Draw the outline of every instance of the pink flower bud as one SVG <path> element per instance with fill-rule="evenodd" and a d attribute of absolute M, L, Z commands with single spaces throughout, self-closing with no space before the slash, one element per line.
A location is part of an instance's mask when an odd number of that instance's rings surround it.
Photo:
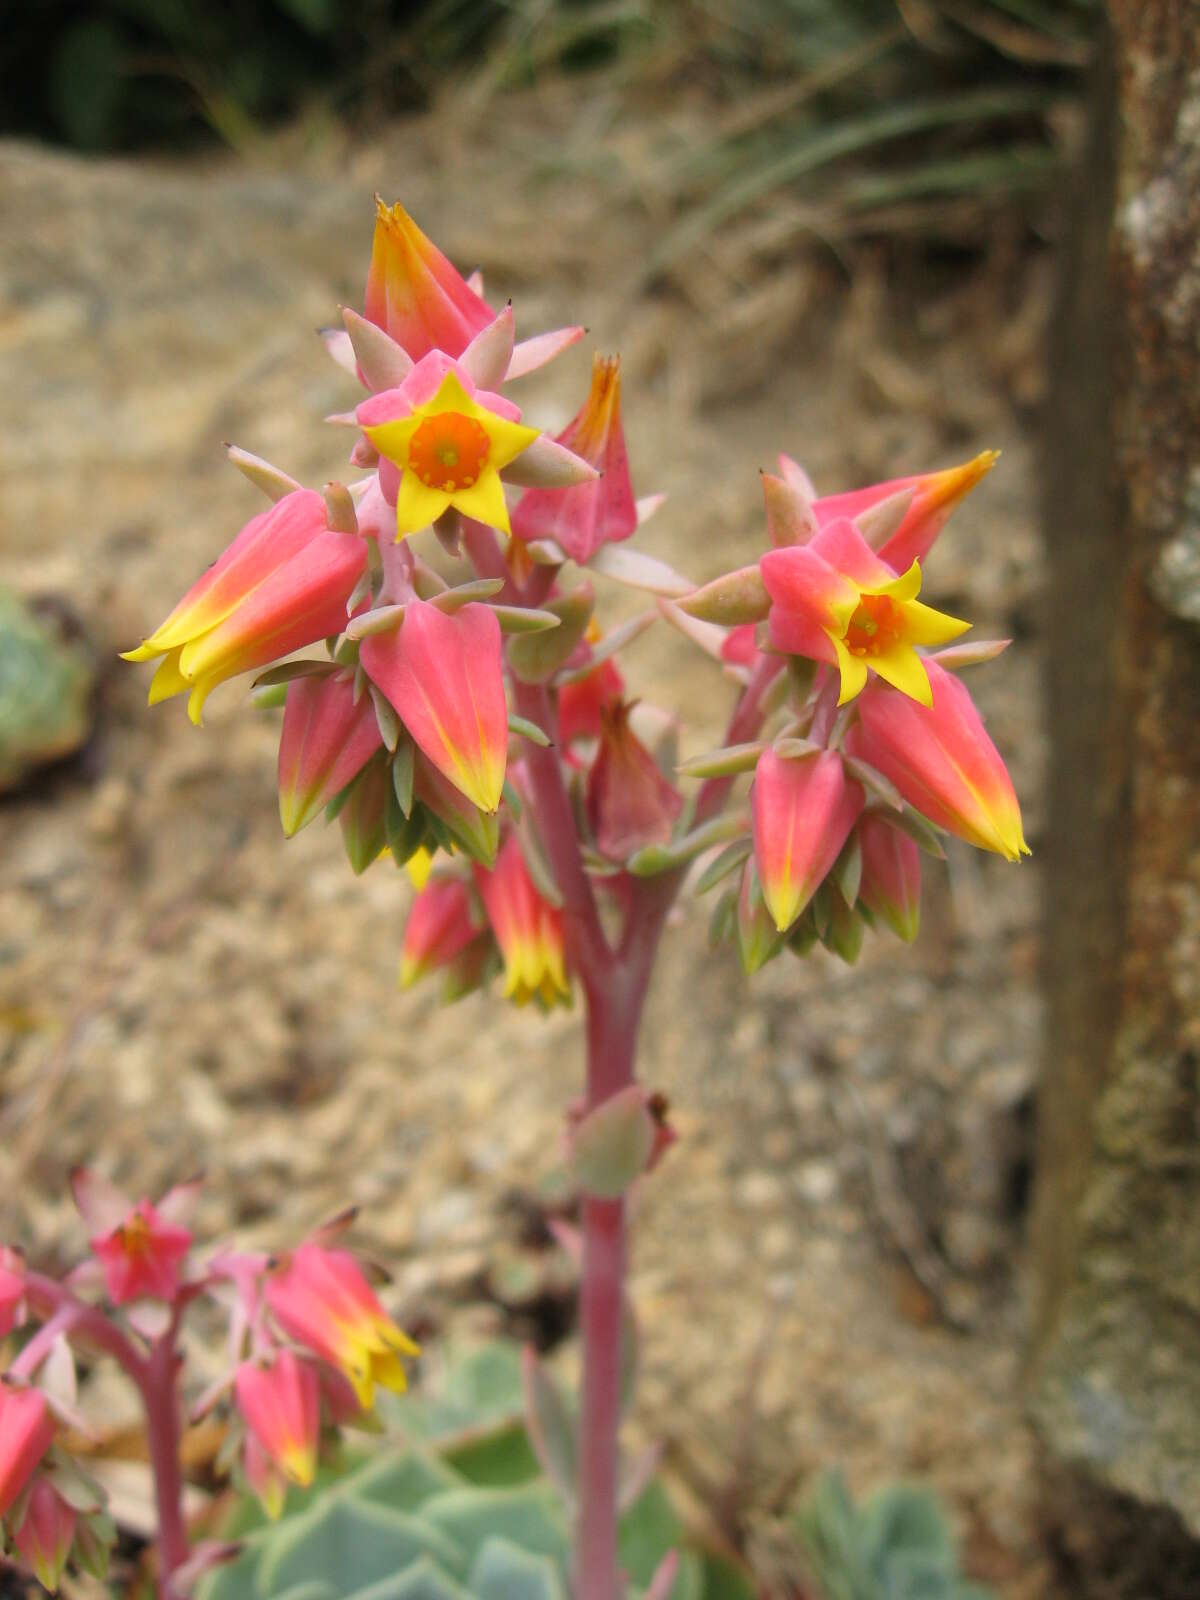
<path fill-rule="evenodd" d="M 253 519 L 142 645 L 124 654 L 124 660 L 141 661 L 162 657 L 148 694 L 151 705 L 187 690 L 189 718 L 199 724 L 205 699 L 214 687 L 227 679 L 264 666 L 322 638 L 340 632 L 346 621 L 346 604 L 366 565 L 366 542 L 357 535 L 329 529 L 325 499 L 314 491 L 296 490 Z"/>
<path fill-rule="evenodd" d="M 289 838 L 309 823 L 332 798 L 352 780 L 383 743 L 370 695 L 363 694 L 355 705 L 352 672 L 337 673 L 294 679 L 288 686 L 279 748 L 278 775 L 280 817 L 285 835 Z"/>
<path fill-rule="evenodd" d="M 147 1199 L 139 1203 L 109 1232 L 92 1238 L 89 1243 L 103 1269 L 108 1296 L 115 1306 L 142 1298 L 173 1301 L 180 1288 L 180 1267 L 191 1246 L 192 1236 L 188 1230 L 167 1220 Z"/>
<path fill-rule="evenodd" d="M 586 811 L 599 851 L 613 861 L 624 861 L 646 845 L 667 843 L 683 804 L 681 796 L 667 780 L 648 749 L 635 736 L 628 724 L 632 703 L 615 702 L 601 712 L 600 747 L 589 773 L 586 792 Z"/>
<path fill-rule="evenodd" d="M 932 692 L 932 703 L 928 708 L 881 686 L 872 686 L 859 700 L 857 724 L 846 737 L 846 750 L 884 774 L 916 810 L 931 822 L 977 846 L 1015 860 L 1029 851 L 1023 836 L 1020 812 L 1010 777 L 961 679 L 928 658 L 925 663 Z"/>
<path fill-rule="evenodd" d="M 917 936 L 920 914 L 920 851 L 910 836 L 887 821 L 883 812 L 866 811 L 858 824 L 858 837 L 862 859 L 859 899 L 869 911 L 880 917 L 904 940 L 911 943 Z"/>
<path fill-rule="evenodd" d="M 16 1549 L 22 1561 L 32 1569 L 39 1583 L 50 1593 L 56 1592 L 73 1543 L 77 1514 L 57 1492 L 44 1476 L 35 1483 L 22 1520 L 13 1537 Z"/>
<path fill-rule="evenodd" d="M 459 878 L 441 878 L 432 880 L 415 898 L 406 925 L 401 958 L 401 986 L 406 989 L 428 974 L 447 967 L 480 935 L 468 885 Z"/>
<path fill-rule="evenodd" d="M 893 496 L 908 490 L 914 491 L 912 501 L 899 526 L 878 551 L 880 556 L 894 571 L 906 571 L 914 560 L 923 560 L 955 507 L 991 469 L 998 458 L 998 451 L 985 451 L 970 461 L 951 469 L 887 481 L 861 490 L 820 498 L 813 503 L 812 510 L 820 528 L 845 517 L 853 519 Z"/>
<path fill-rule="evenodd" d="M 755 860 L 764 898 L 778 931 L 785 932 L 802 912 L 834 864 L 866 800 L 860 784 L 847 780 L 840 755 L 830 749 L 796 758 L 782 758 L 770 747 L 758 759 L 752 793 Z"/>
<path fill-rule="evenodd" d="M 0 1517 L 5 1514 L 21 1493 L 53 1440 L 55 1425 L 44 1396 L 39 1390 L 17 1388 L 0 1379 Z"/>
<path fill-rule="evenodd" d="M 419 1354 L 419 1348 L 388 1317 L 352 1255 L 347 1252 L 308 1243 L 291 1253 L 268 1279 L 265 1299 L 282 1330 L 345 1375 L 364 1410 L 373 1406 L 376 1383 L 400 1393 L 408 1383 L 401 1356 Z"/>
<path fill-rule="evenodd" d="M 494 869 L 475 868 L 475 880 L 505 964 L 504 996 L 522 1005 L 535 998 L 545 1007 L 570 1002 L 571 991 L 566 971 L 562 915 L 538 893 L 526 866 L 517 837 L 511 834 L 500 849 Z"/>
<path fill-rule="evenodd" d="M 386 696 L 429 761 L 481 811 L 495 812 L 501 800 L 507 756 L 507 709 L 503 684 L 501 631 L 493 610 L 473 602 L 451 616 L 426 601 L 412 600 L 406 607 L 403 624 L 397 632 L 366 637 L 361 644 L 360 660 L 366 672 Z"/>
<path fill-rule="evenodd" d="M 495 314 L 418 227 L 398 202 L 389 208 L 377 197 L 377 216 L 364 304 L 366 318 L 385 330 L 415 362 L 435 348 L 458 358 L 478 332 L 494 321 Z"/>
<path fill-rule="evenodd" d="M 309 1485 L 315 1476 L 320 1426 L 320 1389 L 317 1371 L 312 1364 L 297 1357 L 291 1350 L 281 1349 L 268 1367 L 245 1361 L 239 1366 L 235 1379 L 235 1399 L 248 1427 L 281 1473 L 290 1482 L 302 1487 Z"/>
<path fill-rule="evenodd" d="M 603 545 L 627 539 L 635 531 L 638 521 L 621 420 L 619 358 L 595 355 L 590 392 L 581 410 L 556 439 L 602 473 L 597 479 L 563 489 L 530 489 L 522 498 L 512 518 L 513 535 L 524 541 L 552 538 L 574 560 L 582 565 Z"/>

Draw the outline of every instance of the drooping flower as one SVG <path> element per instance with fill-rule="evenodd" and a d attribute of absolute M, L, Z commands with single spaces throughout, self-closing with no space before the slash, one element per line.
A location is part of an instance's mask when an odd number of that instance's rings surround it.
<path fill-rule="evenodd" d="M 376 196 L 377 216 L 364 304 L 366 318 L 385 330 L 415 362 L 435 349 L 458 358 L 474 337 L 494 320 L 495 314 L 416 224 L 398 202 L 390 207 Z"/>
<path fill-rule="evenodd" d="M 493 610 L 474 602 L 449 615 L 430 602 L 412 600 L 406 607 L 403 624 L 397 631 L 365 637 L 360 648 L 360 664 L 390 702 L 424 754 L 452 784 L 484 812 L 495 811 L 501 799 L 507 756 L 507 709 L 503 684 L 501 631 Z"/>
<path fill-rule="evenodd" d="M 513 536 L 523 541 L 552 538 L 572 560 L 584 564 L 602 545 L 627 539 L 636 530 L 638 519 L 621 421 L 619 357 L 594 356 L 590 393 L 581 409 L 556 439 L 602 473 L 597 479 L 562 490 L 530 489 L 522 498 L 512 517 Z"/>
<path fill-rule="evenodd" d="M 54 1438 L 55 1424 L 45 1397 L 39 1390 L 18 1388 L 0 1378 L 0 1518 L 4 1515 L 20 1495 Z"/>
<path fill-rule="evenodd" d="M 282 1331 L 342 1372 L 349 1380 L 363 1409 L 373 1406 L 376 1383 L 400 1393 L 406 1388 L 407 1377 L 401 1356 L 416 1356 L 420 1350 L 387 1315 L 352 1254 L 308 1242 L 290 1254 L 268 1279 L 265 1298 Z"/>
<path fill-rule="evenodd" d="M 890 823 L 881 811 L 867 810 L 860 819 L 857 832 L 862 864 L 858 897 L 870 912 L 881 918 L 906 942 L 911 943 L 918 934 L 920 913 L 920 853 L 913 839 L 900 828 Z"/>
<path fill-rule="evenodd" d="M 355 705 L 353 671 L 343 670 L 317 676 L 297 678 L 288 685 L 279 749 L 278 780 L 280 815 L 284 833 L 289 838 L 315 818 L 324 806 L 358 774 L 383 743 L 370 695 L 361 695 Z"/>
<path fill-rule="evenodd" d="M 26 1506 L 24 1517 L 13 1535 L 13 1542 L 22 1561 L 32 1569 L 39 1583 L 50 1593 L 56 1593 L 73 1543 L 77 1519 L 75 1511 L 58 1493 L 46 1478 L 42 1476 L 34 1485 Z"/>
<path fill-rule="evenodd" d="M 860 490 L 817 498 L 811 508 L 819 528 L 844 519 L 854 519 L 895 496 L 911 490 L 912 499 L 899 524 L 878 550 L 879 557 L 897 572 L 907 571 L 913 561 L 924 559 L 955 507 L 995 465 L 1000 452 L 991 449 L 954 468 L 890 480 Z"/>
<path fill-rule="evenodd" d="M 931 692 L 925 665 L 915 646 L 947 643 L 971 625 L 934 610 L 915 599 L 921 587 L 920 566 L 915 560 L 901 576 L 877 556 L 849 520 L 841 519 L 823 528 L 806 544 L 771 550 L 761 558 L 760 571 L 771 601 L 768 626 L 771 645 L 778 650 L 838 665 L 841 679 L 840 705 L 859 695 L 872 671 L 924 706 L 930 704 Z"/>
<path fill-rule="evenodd" d="M 520 409 L 503 397 L 477 388 L 466 369 L 436 350 L 420 360 L 400 386 L 371 397 L 355 413 L 367 438 L 385 460 L 380 469 L 380 482 L 390 499 L 395 491 L 397 539 L 403 538 L 430 525 L 450 507 L 508 535 L 511 526 L 500 473 L 538 437 L 538 431 L 520 423 Z"/>
<path fill-rule="evenodd" d="M 476 867 L 475 880 L 505 964 L 504 996 L 521 1006 L 536 998 L 545 1007 L 570 1003 L 570 985 L 566 970 L 562 913 L 547 902 L 537 889 L 527 867 L 517 837 L 511 834 L 501 847 L 492 871 Z"/>
<path fill-rule="evenodd" d="M 188 1230 L 168 1220 L 147 1199 L 138 1203 L 111 1231 L 90 1240 L 91 1247 L 103 1269 L 108 1296 L 115 1306 L 142 1298 L 174 1300 L 180 1286 L 180 1267 L 191 1246 L 192 1236 Z"/>
<path fill-rule="evenodd" d="M 846 737 L 847 750 L 885 775 L 913 807 L 933 823 L 979 847 L 1015 860 L 1030 851 L 1024 840 L 1019 806 L 1007 771 L 963 682 L 932 659 L 926 661 L 933 702 L 927 707 L 875 684 L 859 698 L 858 720 Z"/>
<path fill-rule="evenodd" d="M 600 853 L 613 861 L 624 861 L 646 845 L 667 843 L 683 806 L 682 795 L 668 782 L 651 753 L 628 726 L 633 704 L 617 701 L 601 711 L 600 745 L 588 776 L 585 799 L 588 819 Z"/>
<path fill-rule="evenodd" d="M 460 878 L 434 878 L 415 897 L 407 920 L 402 948 L 400 975 L 401 987 L 407 989 L 430 973 L 450 967 L 454 962 L 481 934 L 467 884 Z"/>
<path fill-rule="evenodd" d="M 848 779 L 839 753 L 827 749 L 796 757 L 782 757 L 770 747 L 758 759 L 751 796 L 755 861 L 764 899 L 778 931 L 785 932 L 805 908 L 836 861 L 866 801 L 860 784 Z"/>
<path fill-rule="evenodd" d="M 313 491 L 296 490 L 250 521 L 223 554 L 192 587 L 166 619 L 139 647 L 124 654 L 124 659 L 137 662 L 163 657 L 149 689 L 150 705 L 187 691 L 189 718 L 199 724 L 205 699 L 219 683 L 277 660 L 345 627 L 347 602 L 366 566 L 367 546 L 360 536 L 329 528 L 325 499 Z"/>
<path fill-rule="evenodd" d="M 287 1348 L 280 1350 L 268 1366 L 244 1361 L 237 1370 L 234 1387 L 237 1405 L 248 1426 L 285 1479 L 301 1487 L 309 1486 L 315 1477 L 320 1428 L 320 1384 L 316 1368 Z"/>

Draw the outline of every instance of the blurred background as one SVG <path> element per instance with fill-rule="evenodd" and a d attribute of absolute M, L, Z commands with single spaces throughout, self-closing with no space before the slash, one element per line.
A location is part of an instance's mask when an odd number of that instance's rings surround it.
<path fill-rule="evenodd" d="M 561 1198 L 561 1109 L 578 1088 L 576 1017 L 519 1014 L 478 996 L 449 1011 L 395 986 L 407 883 L 385 864 L 354 880 L 334 829 L 281 840 L 274 797 L 275 722 L 222 689 L 195 731 L 177 701 L 146 712 L 144 673 L 113 660 L 147 633 L 260 504 L 222 454 L 232 440 L 314 485 L 345 472 L 343 436 L 319 422 L 354 399 L 313 332 L 362 297 L 377 191 L 404 204 L 464 272 L 481 267 L 492 303 L 514 296 L 521 334 L 582 320 L 590 337 L 518 396 L 533 421 L 557 429 L 580 404 L 594 348 L 622 353 L 626 429 L 638 492 L 670 495 L 642 542 L 699 581 L 753 559 L 764 543 L 757 472 L 787 450 L 825 493 L 1002 449 L 1003 461 L 956 516 L 927 569 L 932 602 L 1015 644 L 971 683 L 1021 795 L 1034 860 L 1017 868 L 958 849 L 929 878 L 915 947 L 875 939 L 853 970 L 825 956 L 771 965 L 751 984 L 704 941 L 708 907 L 687 902 L 668 937 L 646 1031 L 645 1076 L 670 1096 L 682 1142 L 641 1200 L 633 1287 L 644 1336 L 636 1431 L 665 1441 L 670 1469 L 784 1594 L 796 1580 L 773 1521 L 820 1468 L 841 1464 L 856 1487 L 920 1475 L 946 1496 L 973 1575 L 1010 1600 L 1072 1593 L 1070 1539 L 1047 1529 L 1024 1388 L 1031 1315 L 1029 1220 L 1042 1031 L 1040 894 L 1046 832 L 1045 576 L 1036 467 L 1053 308 L 1103 14 L 1088 0 L 258 0 L 234 7 L 159 0 L 11 6 L 0 39 L 5 96 L 0 164 L 0 412 L 4 466 L 0 697 L 0 1233 L 57 1267 L 82 1248 L 65 1177 L 84 1158 L 141 1193 L 203 1167 L 211 1177 L 199 1231 L 280 1243 L 350 1202 L 363 1207 L 356 1237 L 394 1272 L 393 1305 L 424 1337 L 503 1330 L 551 1347 L 570 1331 L 573 1285 L 545 1230 Z M 687 752 L 708 747 L 724 722 L 725 685 L 679 638 L 652 634 L 628 655 L 631 687 L 680 711 Z"/>

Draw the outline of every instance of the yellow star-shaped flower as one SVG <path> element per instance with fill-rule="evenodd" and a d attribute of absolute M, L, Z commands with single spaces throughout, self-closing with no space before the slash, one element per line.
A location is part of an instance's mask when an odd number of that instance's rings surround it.
<path fill-rule="evenodd" d="M 378 451 L 403 470 L 396 507 L 398 540 L 424 529 L 450 507 L 507 535 L 511 532 L 500 471 L 534 441 L 540 431 L 506 419 L 487 409 L 470 396 L 454 372 L 447 373 L 434 396 L 404 418 L 364 428 L 367 437 Z"/>
<path fill-rule="evenodd" d="M 839 706 L 854 698 L 866 684 L 869 668 L 905 694 L 927 707 L 933 700 L 926 670 L 914 647 L 944 644 L 966 632 L 970 624 L 915 600 L 922 584 L 919 564 L 915 559 L 907 572 L 889 582 L 866 587 L 846 578 L 847 586 L 857 589 L 857 599 L 834 605 L 839 629 L 824 628 L 834 648 L 841 677 Z"/>

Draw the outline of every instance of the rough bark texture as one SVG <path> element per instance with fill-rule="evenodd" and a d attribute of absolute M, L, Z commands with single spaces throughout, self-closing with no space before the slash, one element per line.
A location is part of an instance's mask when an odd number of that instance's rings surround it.
<path fill-rule="evenodd" d="M 1035 1411 L 1060 1483 L 1063 1464 L 1087 1490 L 1093 1515 L 1097 1487 L 1159 1509 L 1129 1546 L 1126 1588 L 1110 1550 L 1105 1593 L 1144 1593 L 1133 1555 L 1151 1529 L 1200 1537 L 1200 443 L 1200 8 L 1183 0 L 1111 0 L 1111 53 L 1096 91 L 1095 137 L 1077 189 L 1080 214 L 1069 251 L 1048 430 L 1047 517 L 1051 564 L 1050 673 L 1052 779 L 1047 926 L 1050 1056 L 1040 1107 L 1040 1190 L 1034 1219 L 1038 1291 L 1034 1379 Z M 1177 1592 L 1200 1593 L 1200 1562 Z M 1171 1558 L 1177 1577 L 1189 1561 L 1179 1545 Z"/>

